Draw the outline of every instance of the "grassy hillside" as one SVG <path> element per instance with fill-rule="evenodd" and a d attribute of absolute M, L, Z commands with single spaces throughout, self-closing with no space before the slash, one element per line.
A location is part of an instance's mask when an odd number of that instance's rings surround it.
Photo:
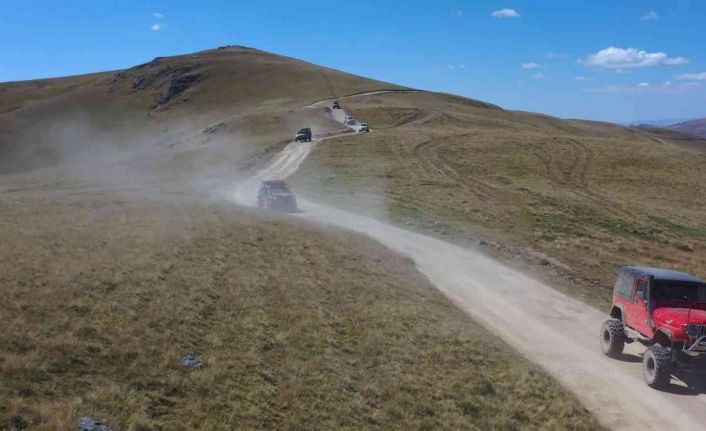
<path fill-rule="evenodd" d="M 706 200 L 702 174 L 706 165 L 705 140 L 684 144 L 685 136 L 672 131 L 667 137 L 649 130 L 585 121 L 566 121 L 541 115 L 507 111 L 475 101 L 452 96 L 426 93 L 378 95 L 346 100 L 343 107 L 370 122 L 375 132 L 368 135 L 340 137 L 316 148 L 297 175 L 294 183 L 313 197 L 354 211 L 363 212 L 461 244 L 477 246 L 548 278 L 591 303 L 605 306 L 618 266 L 635 263 L 678 268 L 706 277 L 706 224 L 703 217 Z"/>
<path fill-rule="evenodd" d="M 312 102 L 342 95 L 398 87 L 247 48 L 232 47 L 161 59 L 126 70 L 50 80 L 0 84 L 0 298 L 0 429 L 75 429 L 79 418 L 87 414 L 121 430 L 266 429 L 510 429 L 589 430 L 601 428 L 570 394 L 456 309 L 417 272 L 410 261 L 365 238 L 212 201 L 212 196 L 231 189 L 236 180 L 252 173 L 290 139 L 296 128 L 310 125 L 319 136 L 344 130 L 327 117 L 326 108 L 305 107 Z M 187 352 L 202 356 L 204 368 L 188 372 L 179 369 L 179 359 Z"/>
<path fill-rule="evenodd" d="M 307 107 L 316 100 L 398 87 L 240 46 L 162 58 L 126 70 L 57 79 L 0 84 L 0 298 L 0 426 L 9 429 L 72 429 L 81 415 L 94 416 L 119 429 L 557 429 L 598 429 L 598 425 L 570 394 L 456 310 L 403 258 L 366 239 L 210 201 L 253 172 L 287 142 L 298 127 L 310 126 L 318 136 L 344 131 L 328 118 L 327 107 Z M 604 305 L 616 268 L 628 263 L 668 266 L 706 275 L 706 227 L 702 215 L 706 200 L 701 173 L 706 162 L 705 141 L 673 131 L 633 128 L 508 111 L 488 103 L 442 94 L 404 93 L 341 99 L 344 107 L 371 124 L 375 133 L 331 139 L 319 145 L 293 180 L 299 193 L 497 255 L 596 305 Z M 204 358 L 205 368 L 187 373 L 178 368 L 179 357 L 192 352 Z"/>
<path fill-rule="evenodd" d="M 124 161 L 157 155 L 162 159 L 178 155 L 200 166 L 201 170 L 227 168 L 218 164 L 220 160 L 241 161 L 247 166 L 247 160 L 276 144 L 289 140 L 298 127 L 311 126 L 317 134 L 339 130 L 335 124 L 325 121 L 318 111 L 303 106 L 313 101 L 344 94 L 400 87 L 248 48 L 228 47 L 183 56 L 158 58 L 148 63 L 125 70 L 65 78 L 0 84 L 0 174 L 58 165 Z"/>
<path fill-rule="evenodd" d="M 87 414 L 121 430 L 316 429 L 589 430 L 600 428 L 576 400 L 551 379 L 496 340 L 459 311 L 424 279 L 408 260 L 363 237 L 309 226 L 269 214 L 260 214 L 214 203 L 111 193 L 49 195 L 35 192 L 0 193 L 0 230 L 4 233 L 0 254 L 0 346 L 0 429 L 75 430 L 79 418 Z M 190 352 L 199 355 L 206 364 L 200 370 L 184 371 L 178 367 L 181 356 Z"/>

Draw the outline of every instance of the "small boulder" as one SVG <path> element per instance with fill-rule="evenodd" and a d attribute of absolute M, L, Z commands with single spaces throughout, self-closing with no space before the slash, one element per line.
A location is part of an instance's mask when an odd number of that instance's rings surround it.
<path fill-rule="evenodd" d="M 187 354 L 181 358 L 180 365 L 182 369 L 187 370 L 198 369 L 203 367 L 203 363 L 200 358 L 192 354 Z"/>
<path fill-rule="evenodd" d="M 100 421 L 95 420 L 90 417 L 82 417 L 79 422 L 79 431 L 113 431 L 112 428 L 102 424 Z"/>

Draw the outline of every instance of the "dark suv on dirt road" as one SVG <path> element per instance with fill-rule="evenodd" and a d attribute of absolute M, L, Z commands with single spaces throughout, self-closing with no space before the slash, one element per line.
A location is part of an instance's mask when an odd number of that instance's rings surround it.
<path fill-rule="evenodd" d="M 655 388 L 664 388 L 669 384 L 672 372 L 679 369 L 693 370 L 697 368 L 705 369 L 706 341 L 706 283 L 693 275 L 673 270 L 629 266 L 621 269 L 614 289 L 610 319 L 603 323 L 601 330 L 601 347 L 604 354 L 613 357 L 620 357 L 625 344 L 637 341 L 649 347 L 643 355 L 643 374 L 648 385 Z"/>
<path fill-rule="evenodd" d="M 295 195 L 289 186 L 282 180 L 271 180 L 269 181 L 263 181 L 258 193 L 257 201 L 260 208 L 265 208 L 288 212 L 293 212 L 297 211 L 297 203 Z"/>
<path fill-rule="evenodd" d="M 310 128 L 303 128 L 298 130 L 297 134 L 295 136 L 295 142 L 311 142 L 312 140 L 312 132 Z"/>

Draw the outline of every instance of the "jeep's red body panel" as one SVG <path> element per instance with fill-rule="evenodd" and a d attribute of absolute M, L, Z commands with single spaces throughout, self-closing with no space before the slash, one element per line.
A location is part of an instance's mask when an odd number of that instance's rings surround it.
<path fill-rule="evenodd" d="M 667 335 L 672 342 L 686 342 L 690 340 L 686 330 L 688 324 L 701 324 L 706 325 L 706 303 L 686 300 L 665 300 L 649 297 L 653 287 L 655 280 L 678 283 L 704 283 L 690 274 L 653 268 L 631 267 L 625 267 L 621 271 L 614 290 L 613 299 L 613 307 L 619 309 L 624 324 L 628 327 L 651 339 L 660 331 Z"/>

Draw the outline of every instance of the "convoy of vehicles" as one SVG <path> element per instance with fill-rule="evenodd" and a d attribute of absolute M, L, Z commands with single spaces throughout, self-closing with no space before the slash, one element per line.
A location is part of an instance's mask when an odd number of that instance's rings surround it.
<path fill-rule="evenodd" d="M 680 369 L 693 370 L 704 366 L 706 357 L 706 283 L 693 275 L 673 270 L 643 267 L 629 266 L 621 269 L 614 289 L 610 318 L 601 327 L 601 346 L 603 353 L 611 357 L 621 357 L 625 344 L 637 341 L 648 347 L 643 356 L 643 372 L 646 383 L 655 388 L 664 388 L 669 384 L 673 370 Z"/>
<path fill-rule="evenodd" d="M 295 142 L 311 142 L 312 140 L 312 132 L 310 128 L 300 128 L 294 138 Z"/>
<path fill-rule="evenodd" d="M 298 208 L 296 198 L 292 190 L 284 180 L 269 180 L 267 181 L 263 181 L 259 190 L 257 198 L 258 207 L 287 212 L 296 212 Z"/>
<path fill-rule="evenodd" d="M 706 368 L 706 283 L 693 275 L 673 270 L 633 266 L 627 266 L 620 270 L 614 289 L 610 317 L 601 327 L 601 349 L 605 355 L 615 358 L 621 357 L 625 345 L 638 341 L 648 347 L 643 356 L 643 373 L 646 383 L 653 388 L 665 388 L 670 382 L 673 371 L 680 369 Z M 290 187 L 283 180 L 263 181 L 258 194 L 258 206 L 292 213 L 297 210 L 296 198 Z M 311 128 L 302 128 L 296 134 L 295 141 L 310 142 L 312 138 Z M 346 115 L 343 122 L 347 125 L 356 125 L 353 115 Z M 370 132 L 369 124 L 365 122 L 360 124 L 357 132 Z M 338 101 L 333 101 L 333 109 L 341 109 Z"/>

